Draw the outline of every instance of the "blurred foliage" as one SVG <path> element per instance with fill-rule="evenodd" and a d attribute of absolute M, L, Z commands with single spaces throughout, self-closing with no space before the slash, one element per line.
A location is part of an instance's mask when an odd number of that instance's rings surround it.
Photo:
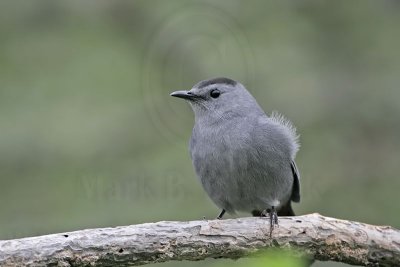
<path fill-rule="evenodd" d="M 166 220 L 184 220 L 216 217 L 218 211 L 205 195 L 195 177 L 187 150 L 187 144 L 193 123 L 193 115 L 185 103 L 169 97 L 170 91 L 189 88 L 199 80 L 219 76 L 227 76 L 243 82 L 267 112 L 278 110 L 293 121 L 301 135 L 302 146 L 297 160 L 302 176 L 302 202 L 294 207 L 298 214 L 318 212 L 329 216 L 400 227 L 400 216 L 397 193 L 400 187 L 400 104 L 400 1 L 369 1 L 357 0 L 321 1 L 303 0 L 263 1 L 259 0 L 243 1 L 143 1 L 37 1 L 3 0 L 0 6 L 0 240 L 78 229 Z M 162 266 L 251 266 L 246 260 L 235 261 L 210 260 L 196 263 L 166 263 Z M 277 260 L 267 266 L 290 266 Z M 336 263 L 318 263 L 313 266 L 341 266 Z"/>

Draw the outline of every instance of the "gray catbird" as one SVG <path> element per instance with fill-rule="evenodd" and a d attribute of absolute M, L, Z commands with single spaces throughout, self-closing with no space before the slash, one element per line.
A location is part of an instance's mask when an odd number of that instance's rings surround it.
<path fill-rule="evenodd" d="M 188 101 L 195 114 L 195 123 L 190 143 L 190 153 L 196 173 L 204 189 L 215 204 L 222 210 L 218 217 L 220 220 L 226 211 L 230 213 L 237 211 L 251 212 L 255 216 L 262 216 L 268 213 L 271 225 L 271 234 L 274 226 L 278 221 L 278 216 L 295 216 L 291 206 L 291 201 L 300 202 L 300 194 L 299 173 L 294 160 L 299 147 L 295 128 L 289 121 L 277 113 L 267 116 L 252 96 L 241 83 L 227 78 L 216 78 L 199 82 L 190 91 L 178 91 L 171 93 L 171 96 L 182 98 Z"/>

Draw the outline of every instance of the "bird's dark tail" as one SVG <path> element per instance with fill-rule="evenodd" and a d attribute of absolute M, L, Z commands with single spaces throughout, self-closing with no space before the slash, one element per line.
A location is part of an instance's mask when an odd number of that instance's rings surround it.
<path fill-rule="evenodd" d="M 295 216 L 295 214 L 293 210 L 291 205 L 291 201 L 290 200 L 285 204 L 287 205 L 282 206 L 278 211 L 278 213 L 277 211 L 278 216 Z"/>

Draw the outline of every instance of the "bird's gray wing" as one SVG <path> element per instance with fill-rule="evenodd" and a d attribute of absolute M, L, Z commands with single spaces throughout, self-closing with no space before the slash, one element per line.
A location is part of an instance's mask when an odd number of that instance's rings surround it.
<path fill-rule="evenodd" d="M 293 185 L 291 199 L 292 201 L 296 202 L 300 202 L 300 174 L 294 161 L 291 161 L 291 167 L 293 175 L 293 180 L 294 178 Z"/>

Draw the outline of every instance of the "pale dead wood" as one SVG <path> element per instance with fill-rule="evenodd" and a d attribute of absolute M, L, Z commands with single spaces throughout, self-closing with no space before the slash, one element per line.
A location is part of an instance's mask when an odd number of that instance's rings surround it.
<path fill-rule="evenodd" d="M 11 240 L 0 241 L 0 266 L 131 266 L 175 260 L 201 260 L 207 258 L 236 258 L 252 255 L 266 248 L 277 247 L 294 250 L 296 255 L 307 255 L 315 259 L 325 261 L 338 261 L 355 265 L 374 266 L 400 266 L 400 231 L 388 226 L 377 226 L 325 217 L 318 214 L 312 214 L 301 216 L 280 218 L 279 228 L 275 228 L 272 239 L 269 235 L 269 226 L 268 219 L 260 218 L 245 218 L 222 220 L 206 220 L 182 222 L 163 222 L 108 228 L 90 229 L 72 232 Z"/>

